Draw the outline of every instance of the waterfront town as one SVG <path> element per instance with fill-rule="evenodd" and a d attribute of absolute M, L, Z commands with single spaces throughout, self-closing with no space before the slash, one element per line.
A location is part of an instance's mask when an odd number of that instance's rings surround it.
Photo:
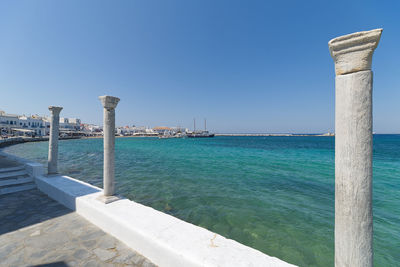
<path fill-rule="evenodd" d="M 44 137 L 49 136 L 50 128 L 50 117 L 35 115 L 26 116 L 26 115 L 9 114 L 4 111 L 0 110 L 0 124 L 1 138 L 3 139 L 13 137 Z M 163 138 L 194 137 L 211 137 L 215 135 L 209 134 L 207 130 L 195 130 L 191 131 L 187 128 L 184 128 L 179 126 L 175 127 L 157 126 L 153 128 L 142 126 L 136 126 L 126 126 L 116 127 L 115 132 L 116 136 L 158 137 Z M 103 135 L 103 131 L 102 126 L 80 122 L 82 120 L 78 118 L 66 118 L 60 117 L 59 121 L 60 137 L 99 137 Z"/>
<path fill-rule="evenodd" d="M 335 66 L 336 84 L 335 129 L 336 133 L 334 147 L 320 146 L 307 156 L 302 158 L 296 172 L 291 170 L 301 154 L 311 146 L 300 143 L 290 146 L 282 142 L 268 146 L 251 144 L 238 152 L 230 150 L 223 156 L 212 158 L 212 153 L 216 154 L 233 144 L 221 144 L 206 154 L 196 151 L 192 161 L 186 161 L 188 168 L 196 169 L 184 178 L 190 182 L 171 185 L 179 190 L 189 186 L 201 192 L 198 180 L 187 179 L 198 171 L 205 169 L 205 192 L 194 197 L 193 191 L 184 201 L 189 202 L 196 197 L 199 201 L 192 206 L 194 217 L 200 212 L 195 207 L 202 205 L 208 210 L 215 207 L 215 213 L 229 213 L 240 205 L 225 211 L 221 209 L 230 202 L 242 203 L 252 195 L 264 193 L 265 187 L 270 187 L 269 196 L 277 191 L 286 191 L 285 199 L 304 191 L 303 195 L 284 206 L 274 195 L 259 209 L 255 209 L 253 214 L 257 214 L 272 205 L 276 211 L 266 212 L 259 222 L 264 225 L 268 218 L 273 217 L 281 223 L 293 217 L 302 216 L 297 210 L 305 210 L 301 219 L 307 225 L 319 216 L 312 215 L 310 207 L 314 207 L 318 215 L 330 208 L 311 205 L 319 199 L 310 199 L 310 206 L 301 202 L 309 196 L 323 190 L 330 193 L 319 198 L 332 204 L 334 191 L 334 218 L 326 216 L 331 222 L 325 229 L 316 224 L 307 232 L 296 224 L 281 230 L 284 236 L 305 231 L 304 236 L 291 235 L 289 242 L 298 244 L 294 248 L 278 243 L 275 247 L 280 251 L 289 250 L 283 261 L 276 257 L 282 255 L 273 250 L 270 256 L 257 249 L 217 233 L 218 227 L 208 229 L 200 223 L 196 225 L 169 214 L 168 201 L 163 212 L 120 196 L 116 190 L 115 135 L 133 135 L 148 134 L 167 137 L 186 134 L 187 137 L 212 137 L 206 130 L 190 132 L 182 128 L 157 127 L 153 128 L 129 127 L 115 128 L 115 110 L 120 99 L 110 95 L 99 96 L 104 109 L 104 127 L 84 125 L 78 118 L 59 118 L 62 107 L 50 106 L 51 117 L 16 115 L 0 112 L 1 135 L 5 137 L 24 136 L 44 136 L 49 135 L 47 169 L 41 164 L 6 153 L 1 153 L 0 176 L 2 180 L 0 194 L 6 195 L 0 205 L 4 219 L 2 223 L 0 255 L 7 260 L 5 266 L 58 266 L 228 266 L 294 266 L 289 261 L 304 266 L 331 266 L 335 261 L 335 266 L 374 266 L 374 237 L 380 237 L 373 230 L 373 217 L 372 178 L 373 172 L 372 89 L 373 85 L 371 66 L 372 55 L 379 42 L 382 28 L 333 38 L 328 44 Z M 103 135 L 103 189 L 60 173 L 58 169 L 58 137 L 70 137 L 87 135 Z M 220 184 L 209 178 L 212 169 L 222 168 L 213 164 L 218 161 L 224 163 L 227 169 L 238 168 L 237 181 L 228 176 L 228 182 L 220 187 L 212 188 L 212 184 Z M 245 218 L 243 225 L 250 225 L 247 231 L 255 238 L 270 239 L 269 229 L 260 231 L 243 208 L 237 213 L 238 218 Z M 251 195 L 238 195 L 234 187 L 241 188 L 252 180 L 261 180 L 265 174 L 268 180 L 276 176 L 274 183 L 257 183 L 263 190 L 244 189 Z M 159 164 L 155 169 L 162 169 L 156 175 L 172 176 L 176 182 L 183 167 L 177 165 L 167 168 Z M 323 249 L 314 241 L 323 237 L 322 232 L 335 237 L 325 255 L 317 259 Z M 241 230 L 240 226 L 234 226 L 230 215 L 221 220 L 220 227 Z M 269 158 L 274 158 L 264 167 L 266 171 L 260 175 L 252 167 Z M 151 189 L 151 195 L 159 186 L 163 194 L 167 191 L 163 180 L 157 179 Z M 334 177 L 319 175 L 329 169 L 334 173 L 335 183 L 319 183 Z M 221 200 L 214 206 L 208 204 L 210 192 Z M 389 264 L 377 264 L 377 266 L 395 266 L 398 253 L 394 252 Z M 386 260 L 389 249 L 375 250 L 382 260 Z M 302 241 L 317 229 L 319 235 L 307 243 Z M 249 210 L 260 204 L 262 197 L 251 200 Z M 387 196 L 390 191 L 377 188 L 378 196 Z M 310 168 L 301 181 L 300 177 L 300 168 Z M 152 161 L 144 167 L 148 182 L 149 166 L 156 164 Z M 308 259 L 291 257 L 298 254 L 311 255 Z M 202 157 L 208 159 L 201 167 L 197 168 Z M 217 195 L 226 188 L 230 196 Z M 252 160 L 249 164 L 242 159 L 244 154 Z M 266 151 L 268 157 L 259 157 L 257 153 Z M 25 190 L 33 190 L 26 194 L 11 195 Z M 320 160 L 324 155 L 332 157 L 324 162 Z M 379 224 L 377 219 L 377 229 L 390 228 Z M 137 179 L 132 186 L 139 187 L 141 182 Z M 305 246 L 311 246 L 310 251 L 300 251 Z M 137 164 L 135 158 L 125 165 Z M 333 258 L 326 265 L 323 261 L 329 257 Z M 68 208 L 63 210 L 54 200 Z M 390 229 L 383 235 L 392 237 Z M 219 214 L 207 220 L 219 219 Z M 154 156 L 154 150 L 150 150 L 149 156 Z M 258 150 L 248 150 L 251 145 Z M 327 163 L 322 169 L 317 167 L 322 164 Z M 283 147 L 279 155 L 277 147 Z M 387 168 L 387 172 L 393 172 L 393 168 Z M 286 178 L 287 186 L 281 183 Z M 243 142 L 235 146 L 242 148 Z M 166 150 L 164 155 L 173 154 Z M 283 174 L 287 172 L 293 172 L 287 176 Z M 317 178 L 309 173 L 317 173 Z M 284 215 L 285 209 L 291 210 Z M 248 168 L 241 172 L 244 166 Z M 168 194 L 173 195 L 172 189 Z"/>

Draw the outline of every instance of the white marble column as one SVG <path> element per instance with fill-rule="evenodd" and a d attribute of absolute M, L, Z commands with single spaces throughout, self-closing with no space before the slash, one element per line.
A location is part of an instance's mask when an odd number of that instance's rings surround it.
<path fill-rule="evenodd" d="M 373 81 L 371 67 L 372 55 L 380 40 L 382 29 L 359 32 L 335 38 L 329 42 L 330 53 L 334 60 L 336 76 L 335 139 L 335 266 L 367 267 L 373 265 L 373 225 L 372 202 L 372 87 Z"/>
<path fill-rule="evenodd" d="M 59 115 L 62 109 L 62 107 L 50 106 L 49 109 L 51 113 L 50 130 L 49 142 L 48 163 L 48 174 L 57 174 L 58 170 L 57 168 L 58 158 L 58 150 L 59 128 Z"/>
<path fill-rule="evenodd" d="M 99 98 L 103 106 L 104 110 L 103 137 L 104 149 L 103 178 L 103 189 L 104 195 L 99 199 L 105 203 L 109 203 L 118 199 L 118 198 L 114 196 L 115 190 L 115 171 L 114 173 L 115 165 L 115 109 L 120 99 L 116 97 L 110 96 L 100 96 Z"/>

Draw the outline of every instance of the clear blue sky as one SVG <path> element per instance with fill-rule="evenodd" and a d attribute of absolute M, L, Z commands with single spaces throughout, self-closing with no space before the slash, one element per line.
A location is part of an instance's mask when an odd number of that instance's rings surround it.
<path fill-rule="evenodd" d="M 215 132 L 325 132 L 334 130 L 334 65 L 329 53 L 327 42 L 332 38 L 357 31 L 384 28 L 381 40 L 373 58 L 374 82 L 374 131 L 382 133 L 400 132 L 400 1 L 225 1 L 188 0 L 174 1 L 0 1 L 0 108 L 10 113 L 47 115 L 49 105 L 63 105 L 62 116 L 80 118 L 85 122 L 102 124 L 102 108 L 97 96 L 107 94 L 122 98 L 116 112 L 117 125 L 179 125 L 191 128 L 194 116 L 201 125 L 203 118 L 207 118 L 209 129 Z"/>

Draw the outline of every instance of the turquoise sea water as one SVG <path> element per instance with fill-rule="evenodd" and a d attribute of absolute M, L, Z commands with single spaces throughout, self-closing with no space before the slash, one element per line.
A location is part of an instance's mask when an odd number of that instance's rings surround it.
<path fill-rule="evenodd" d="M 117 192 L 131 199 L 208 229 L 291 263 L 302 266 L 334 266 L 334 137 L 216 137 L 207 139 L 118 138 L 116 142 L 116 182 Z M 399 266 L 400 262 L 400 135 L 375 135 L 374 141 L 374 266 Z M 86 139 L 82 140 L 68 140 L 60 142 L 59 168 L 62 173 L 102 187 L 102 139 Z M 43 163 L 47 161 L 47 141 L 17 145 L 5 148 L 5 152 Z"/>

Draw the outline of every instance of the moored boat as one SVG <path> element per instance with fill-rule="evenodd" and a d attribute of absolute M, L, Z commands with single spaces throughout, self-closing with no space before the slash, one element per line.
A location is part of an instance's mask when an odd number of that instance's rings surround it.
<path fill-rule="evenodd" d="M 210 133 L 207 131 L 196 131 L 194 132 L 188 132 L 187 135 L 188 138 L 200 138 L 209 137 L 213 137 L 216 135 L 212 133 Z"/>

